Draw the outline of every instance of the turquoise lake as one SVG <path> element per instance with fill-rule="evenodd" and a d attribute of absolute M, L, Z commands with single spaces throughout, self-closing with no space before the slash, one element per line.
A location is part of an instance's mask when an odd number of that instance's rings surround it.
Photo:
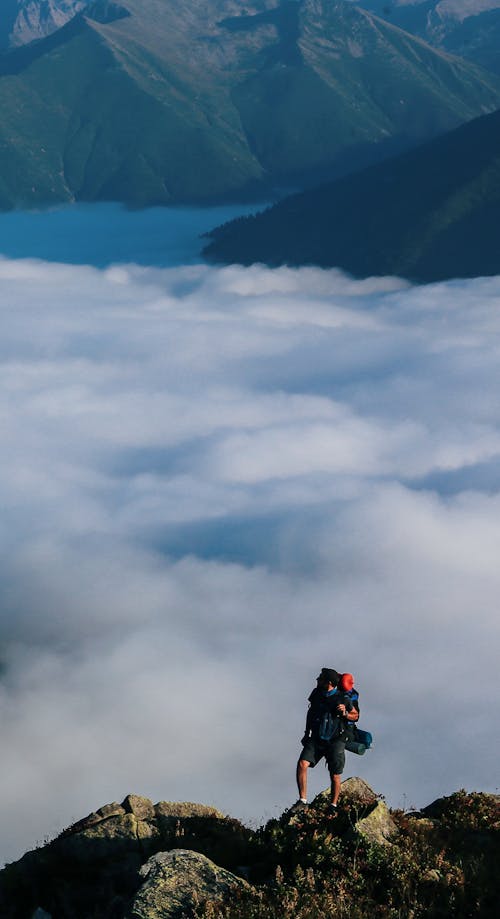
<path fill-rule="evenodd" d="M 131 211 L 116 203 L 70 205 L 38 212 L 14 211 L 0 214 L 0 254 L 9 258 L 33 258 L 75 264 L 88 264 L 101 268 L 110 264 L 132 262 L 143 265 L 163 267 L 200 261 L 204 240 L 199 238 L 210 229 L 235 217 L 254 212 L 265 205 L 246 205 L 238 204 L 206 208 L 184 207 L 159 207 Z"/>

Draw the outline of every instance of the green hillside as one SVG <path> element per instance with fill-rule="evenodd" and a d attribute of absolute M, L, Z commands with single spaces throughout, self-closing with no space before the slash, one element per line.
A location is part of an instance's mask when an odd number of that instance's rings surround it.
<path fill-rule="evenodd" d="M 234 0 L 121 0 L 117 3 L 98 0 L 51 37 L 0 56 L 0 207 L 33 206 L 68 200 L 118 200 L 139 206 L 155 203 L 200 202 L 255 195 L 280 183 L 311 184 L 375 160 L 500 106 L 500 79 L 432 48 L 346 2 L 260 0 L 244 8 Z"/>
<path fill-rule="evenodd" d="M 358 276 L 393 274 L 424 282 L 448 278 L 500 274 L 500 111 L 473 121 L 410 152 L 311 191 L 289 197 L 263 214 L 233 222 L 213 231 L 205 254 L 214 259 L 228 262 L 336 266 Z"/>

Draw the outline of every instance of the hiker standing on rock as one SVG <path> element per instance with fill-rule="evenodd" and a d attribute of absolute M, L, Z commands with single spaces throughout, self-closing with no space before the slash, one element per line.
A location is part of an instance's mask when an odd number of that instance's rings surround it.
<path fill-rule="evenodd" d="M 359 719 L 359 706 L 357 700 L 351 701 L 349 694 L 339 688 L 340 675 L 335 669 L 323 668 L 317 679 L 317 685 L 309 697 L 309 707 L 307 715 L 305 735 L 302 740 L 303 746 L 297 765 L 297 781 L 299 798 L 291 810 L 295 812 L 307 807 L 307 771 L 325 757 L 331 780 L 331 801 L 329 807 L 329 814 L 336 816 L 342 774 L 345 763 L 345 745 L 348 738 L 348 726 Z"/>

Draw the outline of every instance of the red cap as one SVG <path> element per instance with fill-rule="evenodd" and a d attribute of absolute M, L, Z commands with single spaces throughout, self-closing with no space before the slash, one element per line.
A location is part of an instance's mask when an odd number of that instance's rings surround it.
<path fill-rule="evenodd" d="M 354 679 L 353 675 L 349 673 L 341 674 L 341 678 L 339 684 L 340 688 L 345 691 L 348 692 L 353 689 L 354 685 Z"/>

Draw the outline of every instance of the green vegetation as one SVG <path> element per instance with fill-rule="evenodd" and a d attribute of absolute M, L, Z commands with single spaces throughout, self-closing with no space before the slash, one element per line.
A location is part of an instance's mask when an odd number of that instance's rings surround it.
<path fill-rule="evenodd" d="M 420 282 L 499 273 L 500 253 L 498 230 L 500 223 L 500 111 L 467 124 L 415 150 L 314 190 L 291 196 L 262 214 L 232 222 L 211 232 L 206 254 L 215 260 L 227 262 L 335 266 L 358 276 L 395 274 Z"/>
<path fill-rule="evenodd" d="M 292 815 L 287 812 L 255 831 L 202 805 L 162 803 L 154 806 L 147 799 L 131 796 L 121 805 L 109 805 L 64 832 L 60 837 L 0 871 L 0 911 L 3 919 L 30 919 L 38 906 L 46 910 L 56 919 L 128 919 L 144 876 L 139 870 L 153 854 L 173 849 L 190 850 L 207 855 L 215 864 L 245 878 L 250 882 L 224 895 L 193 903 L 186 902 L 184 910 L 171 912 L 168 899 L 155 898 L 162 906 L 150 914 L 152 918 L 189 916 L 193 919 L 282 919 L 288 915 L 303 919 L 365 919 L 372 916 L 381 919 L 492 919 L 497 916 L 498 864 L 500 853 L 500 797 L 461 790 L 416 813 L 392 811 L 360 779 L 349 779 L 343 786 L 337 818 L 327 814 L 328 793 L 318 796 L 308 810 Z"/>
<path fill-rule="evenodd" d="M 199 919 L 281 919 L 289 914 L 299 919 L 365 919 L 370 916 L 385 919 L 428 919 L 479 917 L 495 917 L 497 908 L 497 881 L 495 869 L 500 853 L 499 841 L 500 819 L 498 800 L 489 796 L 461 791 L 440 802 L 439 819 L 408 815 L 401 811 L 391 812 L 399 831 L 390 844 L 371 843 L 353 831 L 360 814 L 360 805 L 352 802 L 343 805 L 338 818 L 334 822 L 325 815 L 322 804 L 306 812 L 300 819 L 273 821 L 256 834 L 255 845 L 261 848 L 262 862 L 259 869 L 272 873 L 272 882 L 234 897 L 232 902 L 208 902 L 198 912 Z"/>
<path fill-rule="evenodd" d="M 500 106 L 500 79 L 468 63 L 449 57 L 342 0 L 263 1 L 246 13 L 236 0 L 129 0 L 109 5 L 98 0 L 52 36 L 0 56 L 0 207 L 27 207 L 72 200 L 120 200 L 135 206 L 176 202 L 204 202 L 261 195 L 277 184 L 312 184 L 374 161 Z"/>

